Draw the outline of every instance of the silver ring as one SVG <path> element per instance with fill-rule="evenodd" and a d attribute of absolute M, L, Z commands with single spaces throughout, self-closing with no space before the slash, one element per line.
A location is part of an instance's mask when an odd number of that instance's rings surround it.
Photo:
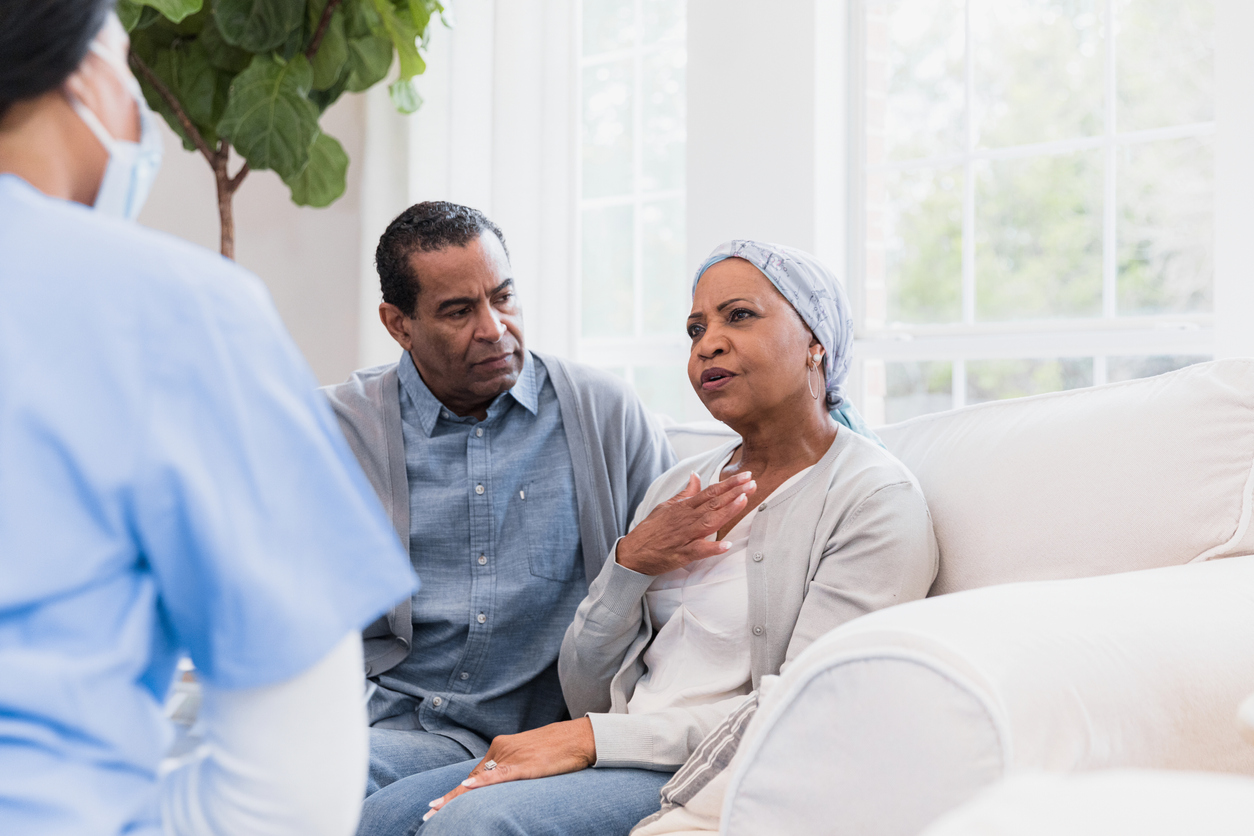
<path fill-rule="evenodd" d="M 497 767 L 497 763 L 493 760 L 489 760 L 483 764 L 483 768 L 486 770 L 493 770 Z"/>

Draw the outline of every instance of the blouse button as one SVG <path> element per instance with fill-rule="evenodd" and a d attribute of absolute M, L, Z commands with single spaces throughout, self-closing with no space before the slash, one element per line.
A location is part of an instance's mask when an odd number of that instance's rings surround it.
<path fill-rule="evenodd" d="M 479 495 L 483 494 L 485 489 L 482 484 L 477 484 L 475 488 L 475 493 Z"/>
<path fill-rule="evenodd" d="M 481 613 L 476 616 L 476 621 L 480 624 L 486 623 L 486 614 Z"/>
<path fill-rule="evenodd" d="M 762 635 L 764 631 L 763 627 L 759 625 L 753 627 L 753 633 L 758 636 Z"/>
<path fill-rule="evenodd" d="M 760 552 L 755 552 L 752 559 L 756 562 L 762 562 L 764 555 Z"/>

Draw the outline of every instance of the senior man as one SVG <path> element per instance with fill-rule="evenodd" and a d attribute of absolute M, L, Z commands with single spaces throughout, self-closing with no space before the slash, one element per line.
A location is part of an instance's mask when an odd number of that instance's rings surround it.
<path fill-rule="evenodd" d="M 555 667 L 564 632 L 616 539 L 624 533 L 649 484 L 676 460 L 664 435 L 626 384 L 609 374 L 525 349 L 520 309 L 504 237 L 498 227 L 475 209 L 445 202 L 424 202 L 411 207 L 390 223 L 375 252 L 383 297 L 379 317 L 404 351 L 397 363 L 356 372 L 348 381 L 325 390 L 351 446 L 383 503 L 423 582 L 421 591 L 365 632 L 366 672 L 375 689 L 370 699 L 371 763 L 367 794 L 409 775 L 484 755 L 493 737 L 543 726 L 567 715 Z"/>

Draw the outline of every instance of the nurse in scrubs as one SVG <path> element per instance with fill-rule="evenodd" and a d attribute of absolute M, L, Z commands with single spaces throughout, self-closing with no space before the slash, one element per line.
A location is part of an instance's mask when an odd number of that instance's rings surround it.
<path fill-rule="evenodd" d="M 259 280 L 225 259 L 133 224 L 160 160 L 160 136 L 126 64 L 127 42 L 108 0 L 0 0 L 0 833 L 26 836 L 146 834 L 350 834 L 365 787 L 367 750 L 359 630 L 415 587 L 408 560 Z M 158 768 L 173 736 L 161 707 L 180 653 L 189 653 L 203 683 L 207 745 L 172 765 Z"/>

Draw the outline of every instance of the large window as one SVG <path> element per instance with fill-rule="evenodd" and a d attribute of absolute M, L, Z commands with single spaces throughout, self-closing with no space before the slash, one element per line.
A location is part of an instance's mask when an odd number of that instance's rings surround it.
<path fill-rule="evenodd" d="M 1151 375 L 1209 358 L 1213 352 L 1213 274 L 1214 0 L 858 0 L 854 6 L 855 242 L 853 257 L 864 412 L 872 423 L 890 422 L 966 404 Z"/>
<path fill-rule="evenodd" d="M 614 370 L 631 381 L 648 407 L 681 420 L 700 411 L 683 369 L 688 351 L 683 330 L 689 303 L 685 273 L 685 116 L 686 10 L 684 0 L 581 0 L 579 235 L 579 337 L 577 341 L 579 359 Z"/>

